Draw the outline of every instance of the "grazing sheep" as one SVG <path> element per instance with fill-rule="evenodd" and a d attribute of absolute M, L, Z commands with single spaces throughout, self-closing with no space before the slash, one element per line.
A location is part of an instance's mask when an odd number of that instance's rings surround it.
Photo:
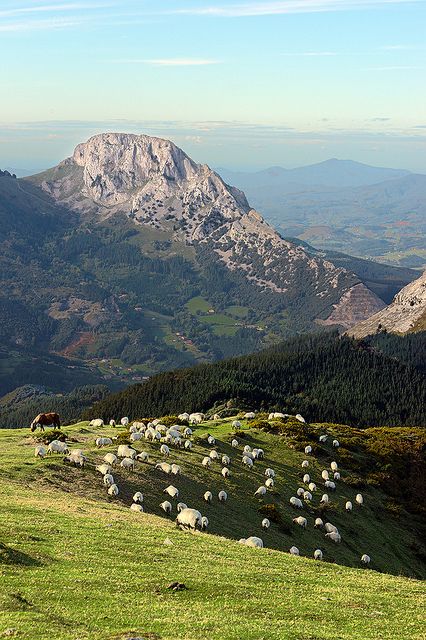
<path fill-rule="evenodd" d="M 329 474 L 327 470 L 323 470 L 321 474 L 322 479 L 327 480 L 325 481 L 329 480 Z"/>
<path fill-rule="evenodd" d="M 359 506 L 362 506 L 364 501 L 362 494 L 357 494 L 355 498 L 356 501 Z"/>
<path fill-rule="evenodd" d="M 303 508 L 303 504 L 301 500 L 300 499 L 293 496 L 292 496 L 289 501 L 292 506 L 299 509 Z"/>
<path fill-rule="evenodd" d="M 98 437 L 95 442 L 96 446 L 99 448 L 106 446 L 112 445 L 112 439 L 108 437 Z"/>
<path fill-rule="evenodd" d="M 248 412 L 246 413 L 245 413 L 243 417 L 245 418 L 243 419 L 254 419 L 255 417 L 255 413 L 253 412 Z"/>
<path fill-rule="evenodd" d="M 199 424 L 202 422 L 205 416 L 201 413 L 192 413 L 191 415 L 190 413 L 188 420 L 190 424 L 198 425 Z"/>
<path fill-rule="evenodd" d="M 333 481 L 327 480 L 324 484 L 325 488 L 332 490 L 330 491 L 335 491 L 336 487 L 335 483 Z"/>
<path fill-rule="evenodd" d="M 241 426 L 241 422 L 237 420 L 234 420 L 232 423 L 232 427 L 235 429 L 239 429 Z"/>
<path fill-rule="evenodd" d="M 103 481 L 104 485 L 109 487 L 110 486 L 114 484 L 114 480 L 113 476 L 109 473 L 108 473 L 103 476 Z"/>
<path fill-rule="evenodd" d="M 164 488 L 163 492 L 168 494 L 171 498 L 175 499 L 179 496 L 179 492 L 177 488 L 172 485 L 169 485 L 165 490 Z"/>
<path fill-rule="evenodd" d="M 141 462 L 148 462 L 149 460 L 149 456 L 148 452 L 144 451 L 141 451 L 141 452 L 137 454 L 136 459 L 140 461 Z"/>
<path fill-rule="evenodd" d="M 205 467 L 210 467 L 211 465 L 211 461 L 210 457 L 204 457 L 202 461 L 202 465 Z"/>
<path fill-rule="evenodd" d="M 267 468 L 264 475 L 268 478 L 270 478 L 274 479 L 276 475 L 274 470 L 271 468 Z"/>
<path fill-rule="evenodd" d="M 178 415 L 178 419 L 183 422 L 185 421 L 189 421 L 189 419 L 190 415 L 187 413 L 182 413 Z"/>
<path fill-rule="evenodd" d="M 303 487 L 299 487 L 296 492 L 298 497 L 303 497 L 305 490 Z"/>
<path fill-rule="evenodd" d="M 309 490 L 312 492 L 314 492 L 316 489 L 317 488 L 315 483 L 311 482 L 310 482 L 308 486 Z"/>
<path fill-rule="evenodd" d="M 224 478 L 228 478 L 230 474 L 230 472 L 228 468 L 227 467 L 223 467 L 221 471 L 221 473 Z"/>
<path fill-rule="evenodd" d="M 312 495 L 309 491 L 305 491 L 303 495 L 304 500 L 307 501 L 312 501 Z"/>
<path fill-rule="evenodd" d="M 170 474 L 171 472 L 171 465 L 167 463 L 163 462 L 162 463 L 158 463 L 155 465 L 155 469 L 161 470 L 163 472 L 167 474 Z"/>
<path fill-rule="evenodd" d="M 303 468 L 307 468 L 309 467 L 309 463 L 308 460 L 303 460 L 301 464 L 302 469 Z"/>
<path fill-rule="evenodd" d="M 248 467 L 251 468 L 253 467 L 253 460 L 247 456 L 244 456 L 242 459 L 243 466 L 244 465 Z"/>
<path fill-rule="evenodd" d="M 340 444 L 338 440 L 336 439 L 334 439 L 332 443 L 332 446 L 336 448 L 340 447 Z"/>
<path fill-rule="evenodd" d="M 162 510 L 167 514 L 170 514 L 172 510 L 172 506 L 170 502 L 166 500 L 159 505 Z"/>
<path fill-rule="evenodd" d="M 264 530 L 268 530 L 270 528 L 270 524 L 271 524 L 269 519 L 268 518 L 264 518 L 261 523 L 261 525 Z"/>
<path fill-rule="evenodd" d="M 184 448 L 187 450 L 191 450 L 192 448 L 192 442 L 189 440 L 185 440 L 184 444 Z"/>
<path fill-rule="evenodd" d="M 89 424 L 90 427 L 93 427 L 98 428 L 104 426 L 104 424 L 103 419 L 93 419 Z"/>
<path fill-rule="evenodd" d="M 243 452 L 243 456 L 245 456 L 249 458 L 254 462 L 254 461 L 256 458 L 256 457 L 252 451 L 245 451 L 247 452 Z"/>
<path fill-rule="evenodd" d="M 369 564 L 371 561 L 371 559 L 369 555 L 365 554 L 364 553 L 361 557 L 361 562 L 365 564 Z"/>
<path fill-rule="evenodd" d="M 319 441 L 321 443 L 325 443 L 328 437 L 326 434 L 322 434 L 321 436 L 320 434 Z"/>
<path fill-rule="evenodd" d="M 129 427 L 129 431 L 132 435 L 132 433 L 136 433 L 138 431 L 137 427 L 134 424 Z"/>
<path fill-rule="evenodd" d="M 115 427 L 116 425 L 116 421 L 112 419 L 109 421 L 109 425 L 112 427 Z"/>
<path fill-rule="evenodd" d="M 262 448 L 258 448 L 257 451 L 257 458 L 260 460 L 264 459 L 264 450 Z"/>
<path fill-rule="evenodd" d="M 117 456 L 114 454 L 110 452 L 105 455 L 103 459 L 104 461 L 105 462 L 111 465 L 114 465 L 117 461 Z"/>
<path fill-rule="evenodd" d="M 345 505 L 345 508 L 347 512 L 351 512 L 353 508 L 352 502 L 351 501 L 347 501 Z"/>
<path fill-rule="evenodd" d="M 336 471 L 338 470 L 338 466 L 337 462 L 333 461 L 332 461 L 330 465 L 330 467 L 332 471 Z"/>
<path fill-rule="evenodd" d="M 221 461 L 224 466 L 229 466 L 231 462 L 231 461 L 228 455 L 223 455 Z"/>
<path fill-rule="evenodd" d="M 208 518 L 206 516 L 202 516 L 201 521 L 201 530 L 205 531 L 208 528 L 209 522 Z"/>
<path fill-rule="evenodd" d="M 206 502 L 211 503 L 213 497 L 211 492 L 210 491 L 206 491 L 203 497 Z"/>
<path fill-rule="evenodd" d="M 129 438 L 131 442 L 138 441 L 142 439 L 143 435 L 142 433 L 136 432 L 130 434 L 130 438 Z"/>
<path fill-rule="evenodd" d="M 102 463 L 104 464 L 98 465 L 94 469 L 103 475 L 109 474 L 110 473 L 112 469 L 110 465 L 106 463 Z"/>
<path fill-rule="evenodd" d="M 321 498 L 320 503 L 325 504 L 327 504 L 329 502 L 329 498 L 328 494 L 323 494 Z"/>
<path fill-rule="evenodd" d="M 119 490 L 117 485 L 115 484 L 113 484 L 109 486 L 108 491 L 108 495 L 112 496 L 116 496 L 119 494 Z"/>
<path fill-rule="evenodd" d="M 334 480 L 338 481 L 339 480 L 341 479 L 341 475 L 338 471 L 334 472 L 333 476 Z"/>
<path fill-rule="evenodd" d="M 304 474 L 303 479 L 303 483 L 308 484 L 309 484 L 310 480 L 310 475 L 308 474 Z"/>
<path fill-rule="evenodd" d="M 304 450 L 305 454 L 309 454 L 312 453 L 312 446 L 308 445 L 309 446 L 306 446 Z"/>
<path fill-rule="evenodd" d="M 300 526 L 305 529 L 307 528 L 307 519 L 304 517 L 301 516 L 297 517 L 292 520 L 294 524 L 296 524 Z"/>
<path fill-rule="evenodd" d="M 341 535 L 337 532 L 331 532 L 325 534 L 325 537 L 329 538 L 331 540 L 336 543 L 340 543 L 341 541 Z"/>
<path fill-rule="evenodd" d="M 181 502 L 180 501 L 177 505 L 177 511 L 178 513 L 182 511 L 183 509 L 187 509 L 188 507 L 185 503 Z"/>
<path fill-rule="evenodd" d="M 316 549 L 314 552 L 314 559 L 318 560 L 322 560 L 323 558 L 323 554 L 321 550 L 320 549 Z"/>
<path fill-rule="evenodd" d="M 121 458 L 130 458 L 134 459 L 137 455 L 137 451 L 127 445 L 119 445 L 118 448 L 117 452 L 117 456 Z"/>
<path fill-rule="evenodd" d="M 69 462 L 77 466 L 83 467 L 85 463 L 86 459 L 81 449 L 75 449 L 70 452 L 69 456 L 65 458 L 65 461 Z"/>
<path fill-rule="evenodd" d="M 274 485 L 274 480 L 271 478 L 267 478 L 265 482 L 265 486 L 269 489 L 273 489 Z"/>
<path fill-rule="evenodd" d="M 49 454 L 53 453 L 64 454 L 69 452 L 69 450 L 67 444 L 58 440 L 54 440 L 48 445 L 47 449 L 47 453 Z"/>
<path fill-rule="evenodd" d="M 186 438 L 190 437 L 193 433 L 192 429 L 188 427 L 186 427 L 183 432 L 184 437 Z"/>
<path fill-rule="evenodd" d="M 207 439 L 208 444 L 210 445 L 214 445 L 216 441 L 214 437 L 210 435 L 209 435 Z"/>
<path fill-rule="evenodd" d="M 160 453 L 166 456 L 169 456 L 170 452 L 170 450 L 168 446 L 164 444 L 162 444 L 160 448 Z"/>
<path fill-rule="evenodd" d="M 216 450 L 212 450 L 209 455 L 209 456 L 211 459 L 212 460 L 218 460 L 219 458 L 219 456 Z"/>
<path fill-rule="evenodd" d="M 257 496 L 263 496 L 267 493 L 267 489 L 266 487 L 262 485 L 255 491 L 254 495 Z"/>
<path fill-rule="evenodd" d="M 177 526 L 188 529 L 195 530 L 198 524 L 201 528 L 202 518 L 201 513 L 197 510 L 186 507 L 179 512 L 176 521 Z"/>
<path fill-rule="evenodd" d="M 296 414 L 295 418 L 300 422 L 304 423 L 307 421 L 300 415 L 302 414 Z"/>
<path fill-rule="evenodd" d="M 39 445 L 35 447 L 35 457 L 39 457 L 43 458 L 47 453 L 47 449 L 43 446 L 41 445 Z"/>
<path fill-rule="evenodd" d="M 228 497 L 228 495 L 226 491 L 222 490 L 218 493 L 218 498 L 220 502 L 226 502 Z"/>
<path fill-rule="evenodd" d="M 134 471 L 135 465 L 135 461 L 131 458 L 123 458 L 120 463 L 120 467 L 127 470 Z"/>
<path fill-rule="evenodd" d="M 338 528 L 334 525 L 328 522 L 326 522 L 324 527 L 326 532 L 328 533 L 335 532 L 333 533 L 338 533 Z"/>
<path fill-rule="evenodd" d="M 130 510 L 138 512 L 143 512 L 144 510 L 142 505 L 140 504 L 134 503 L 130 506 Z"/>
<path fill-rule="evenodd" d="M 142 503 L 143 501 L 143 494 L 139 491 L 137 491 L 133 496 L 133 502 L 138 503 Z"/>
<path fill-rule="evenodd" d="M 231 445 L 233 448 L 237 448 L 239 445 L 238 440 L 234 439 L 231 441 Z"/>
<path fill-rule="evenodd" d="M 121 418 L 120 422 L 122 426 L 127 426 L 129 423 L 129 419 L 128 417 L 125 417 Z"/>
<path fill-rule="evenodd" d="M 250 453 L 252 450 L 250 446 L 249 445 L 245 445 L 243 449 L 243 452 L 246 453 Z"/>
<path fill-rule="evenodd" d="M 279 412 L 272 412 L 274 413 L 270 413 L 268 417 L 268 420 L 282 418 L 286 417 L 286 414 Z"/>
<path fill-rule="evenodd" d="M 179 475 L 181 474 L 181 470 L 180 466 L 176 464 L 172 464 L 171 467 L 171 473 L 175 475 Z"/>
<path fill-rule="evenodd" d="M 263 548 L 263 541 L 259 538 L 255 536 L 250 536 L 249 538 L 245 539 L 243 538 L 239 540 L 239 544 L 245 544 L 243 545 L 255 548 Z"/>
<path fill-rule="evenodd" d="M 318 517 L 315 520 L 314 524 L 314 528 L 322 528 L 324 524 L 322 519 Z"/>
<path fill-rule="evenodd" d="M 292 546 L 289 551 L 290 554 L 298 556 L 300 555 L 299 549 L 295 546 Z"/>

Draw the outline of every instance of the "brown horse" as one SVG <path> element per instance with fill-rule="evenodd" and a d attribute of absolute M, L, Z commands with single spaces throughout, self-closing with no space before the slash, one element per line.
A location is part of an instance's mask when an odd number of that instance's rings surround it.
<path fill-rule="evenodd" d="M 60 421 L 58 413 L 41 413 L 33 420 L 30 426 L 32 433 L 39 427 L 43 432 L 46 426 L 51 426 L 59 428 L 60 426 Z"/>

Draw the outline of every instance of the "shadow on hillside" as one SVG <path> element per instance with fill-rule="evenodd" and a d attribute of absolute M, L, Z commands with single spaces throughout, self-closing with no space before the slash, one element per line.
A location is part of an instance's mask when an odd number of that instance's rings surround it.
<path fill-rule="evenodd" d="M 23 566 L 41 566 L 42 564 L 38 559 L 34 558 L 27 554 L 18 550 L 14 549 L 9 546 L 5 544 L 0 542 L 0 565 L 9 565 L 14 566 L 18 565 Z"/>

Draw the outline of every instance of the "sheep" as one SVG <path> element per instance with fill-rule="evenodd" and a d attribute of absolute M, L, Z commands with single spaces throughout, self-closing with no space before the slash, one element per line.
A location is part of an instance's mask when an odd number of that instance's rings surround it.
<path fill-rule="evenodd" d="M 264 459 L 264 450 L 260 448 L 258 448 L 257 451 L 257 458 L 260 460 Z"/>
<path fill-rule="evenodd" d="M 243 417 L 245 418 L 243 419 L 254 419 L 255 417 L 255 413 L 253 412 L 248 412 L 246 413 L 245 413 Z"/>
<path fill-rule="evenodd" d="M 332 490 L 330 491 L 335 491 L 336 487 L 335 483 L 333 481 L 327 480 L 324 484 L 325 488 Z"/>
<path fill-rule="evenodd" d="M 188 507 L 185 503 L 181 502 L 180 501 L 177 505 L 177 511 L 178 513 L 182 511 L 183 509 L 187 509 Z"/>
<path fill-rule="evenodd" d="M 338 440 L 336 438 L 334 441 L 333 439 L 332 446 L 336 448 L 340 447 L 340 444 Z"/>
<path fill-rule="evenodd" d="M 299 487 L 297 490 L 296 495 L 297 493 L 297 497 L 303 497 L 305 490 L 303 487 Z"/>
<path fill-rule="evenodd" d="M 266 531 L 267 530 L 270 528 L 270 524 L 271 524 L 269 519 L 268 518 L 264 518 L 261 523 L 262 528 Z"/>
<path fill-rule="evenodd" d="M 305 529 L 307 528 L 307 519 L 304 517 L 300 516 L 295 518 L 292 520 L 293 523 L 298 525 Z"/>
<path fill-rule="evenodd" d="M 338 533 L 338 528 L 334 525 L 328 522 L 326 524 L 325 522 L 324 528 L 327 533 L 332 533 L 330 532 Z"/>
<path fill-rule="evenodd" d="M 39 457 L 43 458 L 46 454 L 47 453 L 47 449 L 43 446 L 41 445 L 39 445 L 35 447 L 35 457 Z"/>
<path fill-rule="evenodd" d="M 117 485 L 114 483 L 115 484 L 110 485 L 108 489 L 108 495 L 112 496 L 116 496 L 119 494 L 119 490 Z"/>
<path fill-rule="evenodd" d="M 325 481 L 329 480 L 329 474 L 327 470 L 323 470 L 321 474 L 322 479 L 326 480 Z"/>
<path fill-rule="evenodd" d="M 309 467 L 309 463 L 308 460 L 303 460 L 301 464 L 302 469 L 303 468 L 307 468 Z"/>
<path fill-rule="evenodd" d="M 322 560 L 323 558 L 323 554 L 321 550 L 320 549 L 316 549 L 314 552 L 314 559 L 318 560 Z"/>
<path fill-rule="evenodd" d="M 212 450 L 209 455 L 210 459 L 213 460 L 218 460 L 219 456 L 216 450 Z"/>
<path fill-rule="evenodd" d="M 151 427 L 148 427 L 145 432 L 144 435 L 145 439 L 147 440 L 151 440 L 153 441 L 156 437 L 156 432 L 155 428 Z"/>
<path fill-rule="evenodd" d="M 220 502 L 226 502 L 228 497 L 228 495 L 226 491 L 222 490 L 218 493 L 218 498 Z"/>
<path fill-rule="evenodd" d="M 116 421 L 113 419 L 112 418 L 109 422 L 109 424 L 111 427 L 115 427 L 116 425 Z"/>
<path fill-rule="evenodd" d="M 210 457 L 204 457 L 202 461 L 202 465 L 205 467 L 210 467 L 211 465 L 211 461 Z"/>
<path fill-rule="evenodd" d="M 357 494 L 355 498 L 356 501 L 359 506 L 362 506 L 364 501 L 362 494 Z"/>
<path fill-rule="evenodd" d="M 188 421 L 190 416 L 188 413 L 182 413 L 178 415 L 178 419 L 183 422 L 186 421 Z"/>
<path fill-rule="evenodd" d="M 309 454 L 312 453 L 312 446 L 308 445 L 309 446 L 306 446 L 304 450 L 305 454 Z"/>
<path fill-rule="evenodd" d="M 255 536 L 250 536 L 249 538 L 245 539 L 243 538 L 239 540 L 239 544 L 245 544 L 243 545 L 255 548 L 263 548 L 263 541 L 259 538 Z"/>
<path fill-rule="evenodd" d="M 327 504 L 329 502 L 329 498 L 328 494 L 323 494 L 321 498 L 320 503 L 325 504 Z"/>
<path fill-rule="evenodd" d="M 234 439 L 231 441 L 231 445 L 233 448 L 237 448 L 239 445 L 238 440 Z"/>
<path fill-rule="evenodd" d="M 155 465 L 155 469 L 161 470 L 163 472 L 167 474 L 170 474 L 171 472 L 171 465 L 167 463 L 163 462 L 162 463 L 158 463 Z"/>
<path fill-rule="evenodd" d="M 93 419 L 89 424 L 90 427 L 100 428 L 100 427 L 104 426 L 104 422 L 103 419 Z"/>
<path fill-rule="evenodd" d="M 117 456 L 121 458 L 130 458 L 134 459 L 137 455 L 137 451 L 129 446 L 124 444 L 125 445 L 119 445 L 118 448 L 117 452 Z"/>
<path fill-rule="evenodd" d="M 187 450 L 191 450 L 192 448 L 192 442 L 189 440 L 185 440 L 184 444 L 184 448 Z"/>
<path fill-rule="evenodd" d="M 221 473 L 224 478 L 228 478 L 230 474 L 230 472 L 228 468 L 227 467 L 223 467 L 221 471 Z"/>
<path fill-rule="evenodd" d="M 208 528 L 209 522 L 208 518 L 206 516 L 202 516 L 201 521 L 201 530 L 205 531 Z"/>
<path fill-rule="evenodd" d="M 229 466 L 231 462 L 231 461 L 228 455 L 223 455 L 221 461 L 224 466 Z"/>
<path fill-rule="evenodd" d="M 170 452 L 170 450 L 168 446 L 164 444 L 162 444 L 160 448 L 160 453 L 166 456 L 169 456 Z"/>
<path fill-rule="evenodd" d="M 341 475 L 338 471 L 334 472 L 333 476 L 334 480 L 338 481 L 339 480 L 341 479 Z"/>
<path fill-rule="evenodd" d="M 318 516 L 315 520 L 314 524 L 314 528 L 322 528 L 324 525 L 323 520 L 320 518 Z"/>
<path fill-rule="evenodd" d="M 337 532 L 331 532 L 325 534 L 325 537 L 330 539 L 331 540 L 336 543 L 340 543 L 341 541 L 341 535 Z"/>
<path fill-rule="evenodd" d="M 138 512 L 143 512 L 144 510 L 142 505 L 140 504 L 134 503 L 130 506 L 130 510 Z"/>
<path fill-rule="evenodd" d="M 295 418 L 300 422 L 304 423 L 307 421 L 300 415 L 302 414 L 296 414 Z"/>
<path fill-rule="evenodd" d="M 184 437 L 186 438 L 190 437 L 193 433 L 192 429 L 188 427 L 186 427 L 183 432 Z"/>
<path fill-rule="evenodd" d="M 172 464 L 171 467 L 171 473 L 174 475 L 179 475 L 181 474 L 181 470 L 180 466 L 176 464 Z"/>
<path fill-rule="evenodd" d="M 129 431 L 132 435 L 132 433 L 136 433 L 138 429 L 137 428 L 134 424 L 129 427 Z"/>
<path fill-rule="evenodd" d="M 267 478 L 265 482 L 265 486 L 269 489 L 273 489 L 274 485 L 274 480 L 271 478 Z"/>
<path fill-rule="evenodd" d="M 325 443 L 327 441 L 328 435 L 324 434 L 322 434 L 321 436 L 320 434 L 319 441 L 321 443 Z"/>
<path fill-rule="evenodd" d="M 103 459 L 104 461 L 112 466 L 113 465 L 117 462 L 117 456 L 111 452 L 105 455 Z"/>
<path fill-rule="evenodd" d="M 103 475 L 105 475 L 110 473 L 112 469 L 110 465 L 106 463 L 102 463 L 104 464 L 97 465 L 94 469 Z"/>
<path fill-rule="evenodd" d="M 114 484 L 114 479 L 112 475 L 113 474 L 108 473 L 103 476 L 103 481 L 104 485 L 108 487 Z"/>
<path fill-rule="evenodd" d="M 143 494 L 139 491 L 137 491 L 133 496 L 133 502 L 138 503 L 142 503 L 143 501 Z"/>
<path fill-rule="evenodd" d="M 77 466 L 83 467 L 85 463 L 86 459 L 81 449 L 75 449 L 70 452 L 69 456 L 65 458 L 65 461 L 69 462 Z"/>
<path fill-rule="evenodd" d="M 352 502 L 351 501 L 347 501 L 345 505 L 345 508 L 347 512 L 351 512 L 353 508 Z"/>
<path fill-rule="evenodd" d="M 176 499 L 179 495 L 179 490 L 175 487 L 172 485 L 170 485 L 163 490 L 163 492 L 168 494 L 171 498 Z"/>
<path fill-rule="evenodd" d="M 283 413 L 279 412 L 274 412 L 269 414 L 268 419 L 269 420 L 281 418 L 283 418 L 287 416 Z"/>
<path fill-rule="evenodd" d="M 308 484 L 309 484 L 310 480 L 310 475 L 308 474 L 304 474 L 303 479 L 303 483 Z"/>
<path fill-rule="evenodd" d="M 312 492 L 316 491 L 316 487 L 317 488 L 315 483 L 311 482 L 310 482 L 308 486 L 309 490 Z"/>
<path fill-rule="evenodd" d="M 289 501 L 292 506 L 299 509 L 303 508 L 303 504 L 301 500 L 300 499 L 293 496 L 292 496 Z"/>
<path fill-rule="evenodd" d="M 338 470 L 338 466 L 337 462 L 333 461 L 330 463 L 330 467 L 332 471 L 336 471 Z"/>
<path fill-rule="evenodd" d="M 365 564 L 369 564 L 371 561 L 371 559 L 369 555 L 365 554 L 364 553 L 361 557 L 361 562 Z"/>
<path fill-rule="evenodd" d="M 244 456 L 250 458 L 254 463 L 254 461 L 256 458 L 256 456 L 250 451 L 251 452 L 246 451 L 248 452 L 243 452 L 243 458 Z"/>
<path fill-rule="evenodd" d="M 131 442 L 133 442 L 141 440 L 144 434 L 137 432 L 130 434 L 130 438 L 129 438 Z"/>
<path fill-rule="evenodd" d="M 214 437 L 210 435 L 209 435 L 207 439 L 208 444 L 210 445 L 214 445 L 216 441 Z"/>
<path fill-rule="evenodd" d="M 270 478 L 274 479 L 276 475 L 274 470 L 271 468 L 267 468 L 264 475 L 268 478 Z"/>
<path fill-rule="evenodd" d="M 176 519 L 176 523 L 178 527 L 185 528 L 195 530 L 198 524 L 201 528 L 202 521 L 202 517 L 200 512 L 194 509 L 188 508 L 186 507 L 179 512 Z"/>
<path fill-rule="evenodd" d="M 203 497 L 206 502 L 211 503 L 213 497 L 211 492 L 210 491 L 206 491 Z"/>
<path fill-rule="evenodd" d="M 122 426 L 127 426 L 129 423 L 129 419 L 128 417 L 125 417 L 121 418 L 120 422 Z"/>
<path fill-rule="evenodd" d="M 303 495 L 304 500 L 307 501 L 312 501 L 312 495 L 309 491 L 305 491 Z"/>
<path fill-rule="evenodd" d="M 267 493 L 267 489 L 266 487 L 262 485 L 255 491 L 254 495 L 257 496 L 263 496 Z"/>
<path fill-rule="evenodd" d="M 246 467 L 252 468 L 253 466 L 253 460 L 247 456 L 244 456 L 242 460 L 243 465 L 248 466 Z"/>
<path fill-rule="evenodd" d="M 57 453 L 61 454 L 68 453 L 69 451 L 67 444 L 58 440 L 54 440 L 48 445 L 47 449 L 47 453 L 51 454 L 52 453 Z"/>
<path fill-rule="evenodd" d="M 135 461 L 131 458 L 123 458 L 121 462 L 120 463 L 120 467 L 127 470 L 134 471 L 135 465 Z"/>
<path fill-rule="evenodd" d="M 241 426 L 241 422 L 237 420 L 234 420 L 232 423 L 232 427 L 235 429 L 239 429 Z"/>
<path fill-rule="evenodd" d="M 141 452 L 137 454 L 136 459 L 140 461 L 141 462 L 148 462 L 149 460 L 149 454 L 145 451 L 141 451 Z"/>
<path fill-rule="evenodd" d="M 300 555 L 299 549 L 295 546 L 292 546 L 289 551 L 290 554 L 298 556 Z"/>
<path fill-rule="evenodd" d="M 243 452 L 246 453 L 250 453 L 252 450 L 250 446 L 249 445 L 245 445 L 243 449 Z"/>
<path fill-rule="evenodd" d="M 193 413 L 189 415 L 188 420 L 190 424 L 198 425 L 199 424 L 202 422 L 205 416 L 201 413 Z"/>
<path fill-rule="evenodd" d="M 167 514 L 170 514 L 172 510 L 172 506 L 170 502 L 166 500 L 159 505 L 162 510 Z"/>

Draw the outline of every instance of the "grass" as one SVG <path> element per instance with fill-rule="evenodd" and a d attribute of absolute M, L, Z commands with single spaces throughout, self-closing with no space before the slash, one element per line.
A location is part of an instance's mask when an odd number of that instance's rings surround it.
<path fill-rule="evenodd" d="M 92 468 L 110 448 L 95 450 L 94 439 L 99 435 L 119 432 L 108 427 L 93 431 L 85 422 L 64 428 L 74 446 L 84 448 L 90 461 L 84 470 L 68 467 L 59 456 L 36 461 L 28 430 L 0 430 L 0 482 L 2 487 L 0 531 L 0 636 L 8 629 L 16 629 L 16 636 L 31 640 L 105 639 L 134 637 L 189 640 L 197 638 L 247 640 L 409 639 L 424 639 L 424 588 L 420 581 L 379 572 L 422 574 L 421 564 L 409 548 L 414 534 L 383 511 L 384 496 L 372 486 L 363 491 L 366 506 L 349 516 L 342 508 L 342 501 L 356 492 L 341 482 L 332 502 L 337 504 L 329 519 L 342 531 L 343 543 L 337 546 L 324 540 L 324 534 L 312 527 L 312 514 L 303 510 L 311 526 L 306 531 L 293 527 L 288 499 L 300 482 L 300 461 L 306 456 L 288 447 L 283 438 L 245 428 L 242 441 L 265 448 L 266 458 L 250 472 L 241 467 L 237 454 L 230 446 L 230 420 L 201 425 L 195 435 L 210 432 L 217 437 L 217 450 L 230 454 L 232 477 L 225 481 L 217 464 L 206 472 L 199 463 L 207 448 L 198 442 L 191 453 L 173 450 L 171 459 L 181 464 L 183 476 L 168 478 L 149 465 L 139 465 L 136 474 L 114 472 L 120 491 L 119 500 L 107 501 L 100 475 Z M 211 532 L 191 534 L 178 531 L 169 518 L 160 517 L 159 503 L 165 498 L 162 489 L 171 483 L 180 488 L 180 498 L 209 517 Z M 265 502 L 277 503 L 286 531 L 273 524 L 267 535 L 260 531 L 260 501 L 253 496 L 267 466 L 273 466 L 277 473 L 276 491 Z M 324 550 L 325 563 L 281 553 L 293 544 L 309 557 L 318 545 Z M 266 550 L 249 549 L 223 536 L 235 538 L 258 535 L 265 540 Z M 222 487 L 229 493 L 229 503 L 206 505 L 201 496 L 208 487 L 215 496 Z M 133 490 L 143 490 L 146 514 L 134 514 L 128 509 Z M 159 458 L 157 445 L 135 443 L 135 448 L 149 450 L 153 463 Z M 361 552 L 371 554 L 373 571 L 359 566 Z M 323 465 L 311 460 L 310 473 L 318 484 Z M 189 589 L 176 593 L 165 588 L 172 581 L 182 581 Z"/>
<path fill-rule="evenodd" d="M 191 314 L 197 314 L 197 312 L 206 313 L 213 307 L 204 297 L 198 296 L 189 300 L 185 305 Z"/>

